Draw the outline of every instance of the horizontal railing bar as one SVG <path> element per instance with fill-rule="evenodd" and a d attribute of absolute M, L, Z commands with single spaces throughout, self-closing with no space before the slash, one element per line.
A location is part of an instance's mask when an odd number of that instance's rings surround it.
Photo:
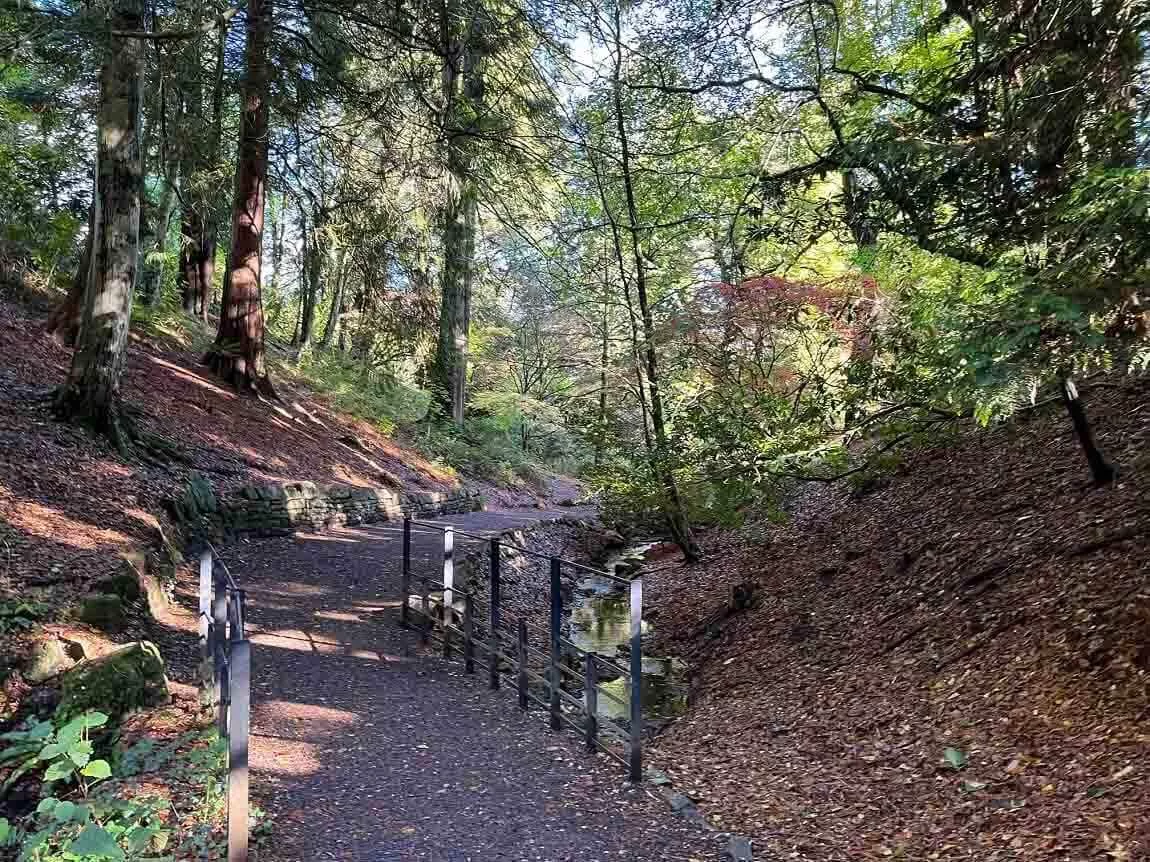
<path fill-rule="evenodd" d="M 424 527 L 440 532 L 445 532 L 450 528 L 455 535 L 464 536 L 482 541 L 488 541 L 499 534 L 489 534 L 483 535 L 469 532 L 447 525 L 411 519 L 412 525 Z M 573 568 L 586 573 L 606 578 L 624 584 L 630 583 L 630 579 L 622 578 L 607 571 L 575 562 L 565 558 L 559 557 L 562 563 Z M 500 549 L 504 548 L 529 555 L 541 559 L 550 559 L 555 556 L 500 540 Z"/>
<path fill-rule="evenodd" d="M 625 767 L 629 765 L 628 760 L 624 757 L 613 750 L 603 743 L 599 739 L 595 739 L 595 747 Z"/>
<path fill-rule="evenodd" d="M 429 577 L 413 574 L 413 578 L 421 583 L 427 584 L 430 586 L 434 586 L 442 590 L 450 590 L 454 593 L 462 596 L 473 595 L 473 593 L 463 588 L 453 585 L 449 587 L 442 582 Z"/>
<path fill-rule="evenodd" d="M 623 738 L 620 743 L 626 748 L 627 746 L 626 741 L 629 737 L 629 731 L 611 719 L 599 717 L 599 727 L 601 731 L 605 729 L 613 731 Z"/>
<path fill-rule="evenodd" d="M 482 541 L 486 541 L 493 537 L 491 534 L 486 535 L 469 532 L 458 528 L 450 524 L 442 524 L 411 519 L 411 525 L 416 526 L 425 527 L 437 532 L 444 533 L 450 529 L 456 536 L 462 536 Z"/>
<path fill-rule="evenodd" d="M 522 669 L 528 676 L 541 682 L 549 687 L 550 683 L 546 676 L 537 673 L 529 668 L 526 667 Z"/>
<path fill-rule="evenodd" d="M 599 696 L 608 698 L 621 706 L 625 708 L 629 708 L 629 702 L 614 695 L 607 691 L 600 685 L 598 692 Z"/>
<path fill-rule="evenodd" d="M 608 660 L 597 654 L 592 653 L 597 663 L 616 672 L 622 677 L 630 679 L 631 675 L 629 669 L 624 668 Z"/>
<path fill-rule="evenodd" d="M 581 734 L 585 732 L 582 723 L 576 721 L 560 711 L 559 716 L 560 720 L 566 723 L 572 729 Z"/>
<path fill-rule="evenodd" d="M 586 708 L 583 700 L 563 690 L 561 685 L 558 692 L 560 697 L 566 700 L 578 709 L 582 713 L 586 713 Z"/>
<path fill-rule="evenodd" d="M 538 698 L 529 689 L 524 692 L 527 698 L 545 709 L 549 709 L 549 703 L 545 700 Z"/>

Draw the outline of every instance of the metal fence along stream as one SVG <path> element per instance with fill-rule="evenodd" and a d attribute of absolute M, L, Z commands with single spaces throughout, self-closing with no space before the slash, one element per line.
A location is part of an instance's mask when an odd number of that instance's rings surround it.
<path fill-rule="evenodd" d="M 401 621 L 404 627 L 418 629 L 422 642 L 437 641 L 446 659 L 460 655 L 466 674 L 483 668 L 493 691 L 506 684 L 515 688 L 520 709 L 526 711 L 534 704 L 548 711 L 551 729 L 570 727 L 581 735 L 588 750 L 600 751 L 624 765 L 632 782 L 642 778 L 642 583 L 559 557 L 542 553 L 496 538 L 462 531 L 448 525 L 404 518 Z M 564 594 L 563 575 L 567 573 L 611 580 L 628 592 L 630 629 L 628 667 L 582 648 L 563 635 Z M 525 612 L 510 620 L 503 596 L 503 569 L 509 554 L 525 555 L 546 561 L 549 581 L 546 585 L 549 623 L 546 628 Z M 442 566 L 435 565 L 434 575 L 413 571 L 412 533 L 416 529 L 442 533 Z M 457 537 L 487 544 L 485 577 L 473 573 L 470 585 L 456 581 Z M 603 716 L 599 708 L 602 697 L 614 700 L 628 718 L 625 727 Z M 625 699 L 601 685 L 606 680 L 623 680 Z M 609 741 L 618 740 L 624 753 Z"/>

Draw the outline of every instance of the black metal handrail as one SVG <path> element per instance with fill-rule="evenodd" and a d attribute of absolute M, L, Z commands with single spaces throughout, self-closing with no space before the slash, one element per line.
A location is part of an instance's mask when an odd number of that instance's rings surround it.
<path fill-rule="evenodd" d="M 477 662 L 488 670 L 490 689 L 499 689 L 503 680 L 515 685 L 520 710 L 527 711 L 533 701 L 548 710 L 551 728 L 558 731 L 565 724 L 581 732 L 588 750 L 598 750 L 627 765 L 630 781 L 642 779 L 642 580 L 629 580 L 598 569 L 511 543 L 496 537 L 460 530 L 452 525 L 418 521 L 405 514 L 403 526 L 400 618 L 403 626 L 411 629 L 413 612 L 420 617 L 419 631 L 422 643 L 439 642 L 444 658 L 451 658 L 460 639 L 466 673 L 474 673 Z M 562 635 L 562 575 L 564 567 L 627 585 L 629 591 L 630 659 L 628 669 L 579 647 Z M 528 643 L 529 620 L 520 616 L 511 630 L 503 622 L 501 585 L 503 548 L 550 561 L 548 648 L 544 651 Z M 601 729 L 623 730 L 614 723 L 596 715 L 599 695 L 621 702 L 609 692 L 599 690 L 599 669 L 607 668 L 630 681 L 629 715 L 625 760 L 602 741 Z M 485 602 L 476 598 L 475 592 L 455 585 L 455 536 L 462 536 L 488 544 L 489 571 L 487 577 L 488 597 Z M 411 546 L 413 527 L 426 528 L 443 534 L 442 579 L 414 576 L 419 585 L 418 597 L 412 591 L 413 580 Z M 563 690 L 564 674 L 577 676 L 583 683 L 582 700 Z M 544 683 L 546 700 L 538 698 L 529 690 L 532 677 Z M 547 662 L 543 675 L 528 666 L 532 652 Z M 564 666 L 564 657 L 574 654 L 583 668 L 581 674 Z M 488 611 L 486 623 L 478 619 L 475 604 L 486 604 Z M 438 613 L 432 611 L 432 586 L 441 594 Z M 464 599 L 462 618 L 455 607 L 456 595 Z M 476 661 L 476 647 L 487 655 L 487 662 Z M 504 641 L 515 644 L 514 655 L 503 650 Z M 563 712 L 564 701 L 570 706 L 578 721 Z M 507 676 L 500 670 L 504 662 L 514 673 Z"/>
<path fill-rule="evenodd" d="M 228 743 L 227 804 L 227 862 L 247 862 L 249 846 L 249 758 L 251 667 L 251 646 L 246 634 L 246 596 L 214 549 L 210 544 L 200 556 L 199 613 L 203 684 L 211 704 L 217 711 L 217 725 L 220 735 Z"/>

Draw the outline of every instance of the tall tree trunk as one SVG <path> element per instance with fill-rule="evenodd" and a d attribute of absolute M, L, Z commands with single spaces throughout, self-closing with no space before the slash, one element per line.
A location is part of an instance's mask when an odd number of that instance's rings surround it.
<path fill-rule="evenodd" d="M 256 391 L 274 396 L 265 363 L 265 336 L 260 277 L 261 254 L 268 161 L 268 39 L 271 26 L 272 0 L 250 0 L 247 9 L 246 77 L 244 82 L 239 151 L 233 208 L 232 235 L 226 296 L 222 305 L 215 345 L 204 359 L 220 377 L 242 390 Z"/>
<path fill-rule="evenodd" d="M 606 266 L 604 266 L 603 292 L 601 305 L 599 383 L 597 425 L 594 443 L 593 464 L 598 467 L 603 463 L 607 431 L 609 349 L 608 285 L 609 279 Z"/>
<path fill-rule="evenodd" d="M 79 331 L 86 289 L 89 280 L 95 229 L 95 192 L 93 202 L 89 207 L 88 220 L 88 231 L 82 253 L 67 296 L 54 308 L 45 324 L 45 329 L 67 346 L 75 346 L 77 336 Z"/>
<path fill-rule="evenodd" d="M 658 359 L 655 344 L 654 324 L 647 288 L 646 271 L 640 236 L 638 208 L 631 176 L 631 157 L 624 116 L 621 71 L 623 52 L 619 2 L 614 5 L 615 31 L 615 54 L 612 80 L 616 127 L 620 143 L 620 164 L 626 202 L 627 224 L 635 266 L 635 282 L 643 335 L 648 392 L 650 397 L 651 419 L 655 442 L 655 470 L 665 498 L 665 511 L 671 536 L 689 562 L 698 561 L 701 553 L 693 537 L 670 463 L 670 452 L 659 382 Z"/>
<path fill-rule="evenodd" d="M 329 275 L 329 280 L 332 285 L 332 299 L 329 314 L 320 343 L 320 348 L 329 349 L 339 333 L 345 302 L 345 281 L 342 270 L 342 252 L 337 252 L 338 260 L 333 263 Z"/>
<path fill-rule="evenodd" d="M 326 224 L 326 211 L 321 207 L 314 212 L 312 223 L 312 230 L 306 242 L 306 281 L 301 298 L 302 308 L 302 316 L 299 343 L 301 351 L 308 346 L 312 337 L 319 291 L 322 283 L 324 254 L 323 241 Z M 325 331 L 325 346 L 328 338 Z"/>
<path fill-rule="evenodd" d="M 100 76 L 97 119 L 96 176 L 91 267 L 77 343 L 68 377 L 58 395 L 57 408 L 61 416 L 85 423 L 108 435 L 119 448 L 126 449 L 127 441 L 120 414 L 120 386 L 125 360 L 132 299 L 137 276 L 142 173 L 139 130 L 143 49 L 140 39 L 109 36 L 110 42 Z M 119 0 L 111 13 L 112 30 L 135 31 L 143 29 L 143 0 Z"/>
<path fill-rule="evenodd" d="M 436 353 L 431 370 L 436 393 L 456 424 L 463 425 L 465 409 L 471 296 L 474 274 L 474 250 L 478 213 L 478 193 L 472 174 L 469 131 L 484 99 L 484 57 L 482 51 L 482 25 L 478 19 L 471 23 L 472 32 L 462 36 L 454 31 L 455 8 L 449 2 L 443 11 L 444 105 L 443 129 L 447 137 L 447 187 L 443 218 L 444 262 L 441 273 L 441 305 Z"/>

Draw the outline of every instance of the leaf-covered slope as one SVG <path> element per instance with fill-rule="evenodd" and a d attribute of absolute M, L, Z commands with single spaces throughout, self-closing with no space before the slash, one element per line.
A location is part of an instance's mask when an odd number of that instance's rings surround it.
<path fill-rule="evenodd" d="M 1088 405 L 1103 447 L 1123 470 L 1114 487 L 1093 488 L 1066 416 L 1049 410 L 988 431 L 969 431 L 953 445 L 916 453 L 887 485 L 859 499 L 832 490 L 801 495 L 794 519 L 784 527 L 761 525 L 712 542 L 705 565 L 652 574 L 662 636 L 670 649 L 693 660 L 693 708 L 658 742 L 656 760 L 724 824 L 749 831 L 781 857 L 808 859 L 1141 859 L 1150 854 L 1146 755 L 1150 747 L 1150 387 L 1142 380 L 1093 387 Z M 754 607 L 712 623 L 735 583 L 756 583 Z"/>

